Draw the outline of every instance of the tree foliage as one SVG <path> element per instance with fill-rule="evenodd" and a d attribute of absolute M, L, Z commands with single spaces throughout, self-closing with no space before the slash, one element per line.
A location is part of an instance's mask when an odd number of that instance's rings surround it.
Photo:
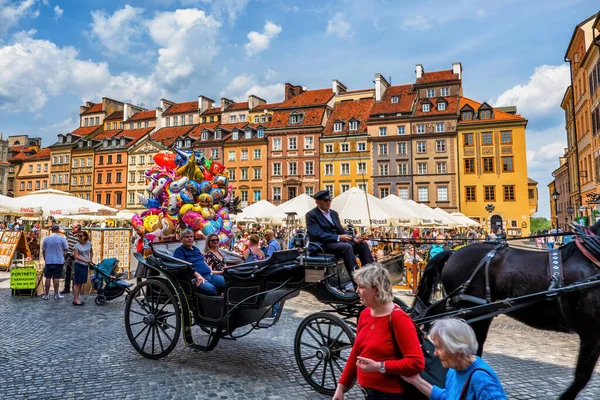
<path fill-rule="evenodd" d="M 536 232 L 546 230 L 550 230 L 552 226 L 552 223 L 548 218 L 544 217 L 531 217 L 530 220 L 530 224 L 532 235 Z"/>

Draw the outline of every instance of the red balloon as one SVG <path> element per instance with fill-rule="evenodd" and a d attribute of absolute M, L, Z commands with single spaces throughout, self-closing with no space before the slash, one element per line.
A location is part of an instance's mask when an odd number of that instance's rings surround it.
<path fill-rule="evenodd" d="M 176 160 L 176 155 L 173 153 L 158 153 L 153 158 L 156 164 L 162 167 L 164 167 L 168 169 L 175 169 L 176 167 L 175 158 Z"/>

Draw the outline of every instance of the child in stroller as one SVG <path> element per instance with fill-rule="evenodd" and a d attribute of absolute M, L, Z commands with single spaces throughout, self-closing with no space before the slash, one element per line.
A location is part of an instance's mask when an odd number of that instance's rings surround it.
<path fill-rule="evenodd" d="M 103 260 L 98 264 L 93 266 L 94 273 L 91 278 L 92 287 L 96 290 L 98 294 L 94 301 L 98 305 L 104 305 L 105 302 L 112 300 L 122 295 L 126 290 L 129 294 L 129 288 L 134 285 L 121 279 L 125 274 L 117 274 L 116 270 L 120 261 L 114 258 L 108 258 Z"/>

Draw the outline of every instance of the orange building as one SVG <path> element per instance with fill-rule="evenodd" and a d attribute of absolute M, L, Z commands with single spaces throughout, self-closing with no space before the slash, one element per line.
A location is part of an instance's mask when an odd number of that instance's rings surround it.
<path fill-rule="evenodd" d="M 119 209 L 125 209 L 127 199 L 125 197 L 127 186 L 126 180 L 128 157 L 128 149 L 139 140 L 149 134 L 154 128 L 141 128 L 143 129 L 125 130 L 116 130 L 106 131 L 94 138 L 101 141 L 96 149 L 94 173 L 95 177 L 94 184 L 94 201 L 101 204 Z"/>
<path fill-rule="evenodd" d="M 17 176 L 17 185 L 15 193 L 16 197 L 22 196 L 34 191 L 48 189 L 49 183 L 49 168 L 51 152 L 49 148 L 44 148 L 39 152 L 28 157 L 23 163 Z"/>

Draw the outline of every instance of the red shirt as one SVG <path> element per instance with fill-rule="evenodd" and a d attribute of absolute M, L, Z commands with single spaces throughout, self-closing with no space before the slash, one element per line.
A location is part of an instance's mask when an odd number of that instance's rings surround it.
<path fill-rule="evenodd" d="M 396 393 L 403 392 L 405 383 L 400 380 L 399 375 L 411 376 L 421 373 L 425 366 L 425 361 L 414 323 L 406 313 L 398 308 L 392 313 L 392 320 L 396 341 L 402 353 L 403 359 L 398 353 L 394 344 L 389 324 L 389 316 L 373 317 L 370 308 L 366 308 L 361 314 L 358 322 L 356 339 L 347 363 L 339 382 L 347 387 L 351 385 L 358 373 L 358 383 L 363 387 L 389 393 Z M 366 373 L 356 367 L 356 356 L 368 358 L 378 362 L 385 361 L 386 374 L 382 374 L 378 371 Z"/>

